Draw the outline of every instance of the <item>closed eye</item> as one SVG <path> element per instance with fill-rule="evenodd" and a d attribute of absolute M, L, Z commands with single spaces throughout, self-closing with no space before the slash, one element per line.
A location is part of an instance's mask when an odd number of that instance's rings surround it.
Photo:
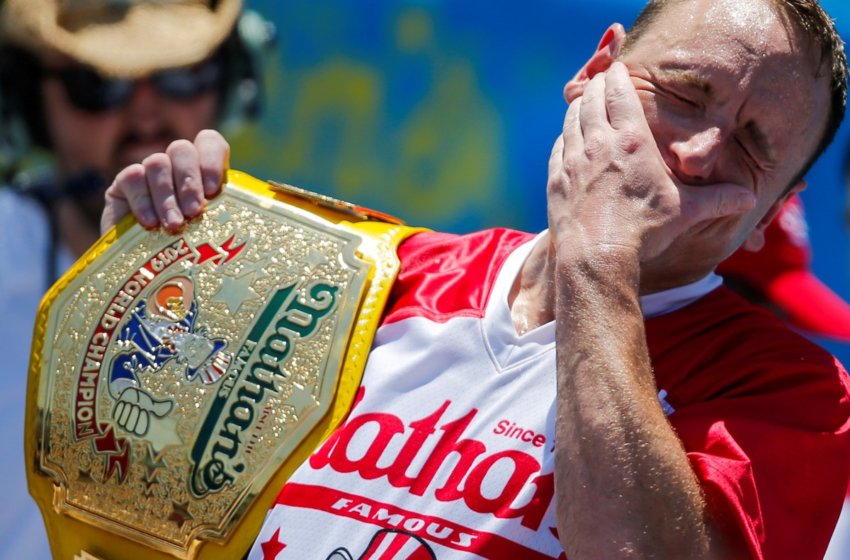
<path fill-rule="evenodd" d="M 750 160 L 762 171 L 768 171 L 776 165 L 776 161 L 773 155 L 773 149 L 767 137 L 759 127 L 750 121 L 739 134 L 735 135 L 737 142 Z"/>
<path fill-rule="evenodd" d="M 690 106 L 696 108 L 701 108 L 704 106 L 702 104 L 671 89 L 659 86 L 656 88 L 661 91 L 665 95 L 670 98 L 682 104 Z"/>
<path fill-rule="evenodd" d="M 738 137 L 735 138 L 736 143 L 745 157 L 757 167 L 762 168 L 758 161 L 753 155 L 748 148 L 745 142 L 744 142 Z"/>

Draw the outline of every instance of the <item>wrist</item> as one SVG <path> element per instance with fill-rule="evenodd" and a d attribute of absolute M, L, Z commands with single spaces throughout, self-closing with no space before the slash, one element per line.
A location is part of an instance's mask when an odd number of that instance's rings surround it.
<path fill-rule="evenodd" d="M 639 272 L 641 253 L 639 244 L 615 243 L 583 238 L 582 236 L 574 235 L 564 240 L 553 241 L 552 249 L 553 259 L 556 264 L 555 270 L 558 274 L 569 273 L 599 273 L 610 274 L 617 278 Z"/>
<path fill-rule="evenodd" d="M 640 249 L 634 246 L 594 242 L 572 242 L 553 247 L 556 290 L 559 299 L 565 298 L 575 310 L 589 306 L 596 308 L 601 305 L 608 308 L 613 302 L 615 309 L 623 306 L 639 308 L 638 300 L 640 281 Z"/>

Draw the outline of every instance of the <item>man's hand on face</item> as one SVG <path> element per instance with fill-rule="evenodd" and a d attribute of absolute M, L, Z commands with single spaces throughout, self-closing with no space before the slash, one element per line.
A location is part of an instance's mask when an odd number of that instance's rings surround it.
<path fill-rule="evenodd" d="M 641 103 L 625 66 L 616 61 L 607 72 L 598 74 L 589 82 L 582 96 L 571 104 L 566 116 L 563 133 L 554 146 L 549 165 L 548 206 L 551 233 L 558 249 L 566 242 L 573 247 L 578 243 L 616 253 L 634 254 L 641 263 L 658 256 L 677 238 L 701 222 L 730 216 L 752 210 L 756 204 L 756 197 L 742 186 L 725 183 L 694 186 L 681 183 L 665 163 L 647 123 Z"/>
<path fill-rule="evenodd" d="M 228 165 L 230 147 L 221 134 L 212 130 L 203 130 L 196 137 L 194 143 L 187 140 L 179 140 L 172 143 L 165 152 L 151 155 L 140 164 L 131 165 L 120 172 L 106 192 L 106 203 L 101 222 L 101 231 L 106 232 L 131 211 L 145 228 L 163 227 L 169 231 L 178 231 L 184 224 L 186 219 L 199 215 L 204 210 L 204 200 L 215 196 L 220 190 L 224 171 Z"/>

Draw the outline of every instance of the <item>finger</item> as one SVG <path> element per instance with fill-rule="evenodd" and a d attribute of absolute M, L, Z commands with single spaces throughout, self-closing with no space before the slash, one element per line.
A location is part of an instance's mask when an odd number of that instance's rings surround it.
<path fill-rule="evenodd" d="M 548 173 L 550 178 L 563 170 L 564 148 L 564 140 L 563 135 L 559 135 L 555 142 L 550 155 Z"/>
<path fill-rule="evenodd" d="M 608 120 L 614 129 L 619 129 L 635 125 L 648 129 L 643 108 L 625 65 L 619 62 L 614 62 L 605 75 L 605 96 Z"/>
<path fill-rule="evenodd" d="M 566 158 L 566 152 L 570 149 L 577 149 L 584 146 L 584 141 L 580 126 L 579 120 L 581 103 L 581 98 L 578 98 L 570 105 L 566 113 L 562 137 L 562 155 L 561 153 L 562 163 Z"/>
<path fill-rule="evenodd" d="M 194 143 L 199 155 L 200 166 L 204 192 L 207 198 L 213 197 L 219 192 L 225 171 L 229 166 L 230 146 L 221 134 L 213 130 L 203 130 L 197 136 Z"/>
<path fill-rule="evenodd" d="M 143 410 L 140 414 L 136 428 L 143 436 L 147 431 L 149 423 L 149 416 L 148 412 Z"/>
<path fill-rule="evenodd" d="M 193 217 L 199 214 L 203 208 L 204 192 L 201 177 L 200 163 L 198 153 L 193 143 L 187 140 L 178 140 L 171 143 L 165 153 L 170 157 L 173 170 L 173 181 L 179 206 L 184 216 Z"/>
<path fill-rule="evenodd" d="M 150 228 L 158 226 L 160 222 L 153 208 L 152 202 L 147 184 L 145 167 L 140 164 L 133 164 L 118 173 L 115 179 L 106 192 L 105 199 L 106 205 L 102 219 L 102 227 L 105 231 L 116 224 L 131 210 L 139 222 L 144 226 Z"/>
<path fill-rule="evenodd" d="M 117 422 L 123 412 L 123 410 L 126 405 L 123 401 L 119 401 L 113 410 L 113 414 L 112 415 Z"/>
<path fill-rule="evenodd" d="M 116 225 L 125 216 L 131 212 L 129 203 L 124 199 L 111 196 L 108 189 L 105 196 L 105 202 L 104 211 L 101 218 L 100 231 L 102 235 Z M 142 224 L 148 227 L 153 227 L 146 224 Z M 143 221 L 139 219 L 140 224 Z M 157 218 L 153 215 L 154 220 Z"/>
<path fill-rule="evenodd" d="M 606 81 L 604 73 L 598 73 L 587 85 L 581 97 L 579 120 L 583 134 L 585 139 L 601 136 L 607 127 L 608 121 L 606 106 Z"/>
<path fill-rule="evenodd" d="M 753 193 L 739 185 L 728 183 L 722 183 L 713 185 L 697 186 L 684 185 L 679 186 L 683 212 L 692 223 L 732 216 L 753 210 L 756 206 L 757 200 Z"/>
<path fill-rule="evenodd" d="M 130 430 L 128 431 L 132 431 L 137 437 L 141 437 L 145 435 L 145 433 L 138 424 L 134 424 Z"/>
<path fill-rule="evenodd" d="M 127 420 L 127 424 L 134 427 L 135 429 L 139 416 L 140 409 L 137 407 L 132 407 L 132 409 L 129 414 Z"/>
<path fill-rule="evenodd" d="M 182 227 L 184 220 L 177 201 L 173 180 L 173 171 L 170 158 L 165 153 L 157 153 L 146 158 L 142 163 L 145 168 L 146 178 L 154 209 L 164 227 L 171 231 L 177 231 Z"/>
<path fill-rule="evenodd" d="M 129 417 L 130 413 L 135 406 L 126 403 L 122 411 L 120 416 L 117 420 L 118 424 L 123 427 L 127 425 L 127 421 Z"/>

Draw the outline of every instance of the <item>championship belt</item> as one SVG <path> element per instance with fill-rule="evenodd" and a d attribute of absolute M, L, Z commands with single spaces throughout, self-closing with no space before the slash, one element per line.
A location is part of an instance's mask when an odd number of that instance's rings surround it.
<path fill-rule="evenodd" d="M 399 267 L 396 247 L 416 231 L 387 216 L 284 185 L 263 182 L 231 170 L 222 194 L 208 203 L 207 211 L 178 234 L 146 231 L 129 217 L 102 238 L 44 297 L 36 322 L 28 385 L 25 447 L 29 488 L 44 516 L 54 558 L 116 560 L 164 558 L 240 560 L 257 535 L 267 511 L 288 477 L 346 416 L 357 391 L 373 337 Z"/>

